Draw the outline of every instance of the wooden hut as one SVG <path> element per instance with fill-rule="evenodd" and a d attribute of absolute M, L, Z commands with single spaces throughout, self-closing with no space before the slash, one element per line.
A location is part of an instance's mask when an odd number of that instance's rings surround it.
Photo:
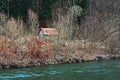
<path fill-rule="evenodd" d="M 56 29 L 54 28 L 41 28 L 39 31 L 39 37 L 41 38 L 50 39 L 55 41 L 58 40 L 58 33 Z"/>

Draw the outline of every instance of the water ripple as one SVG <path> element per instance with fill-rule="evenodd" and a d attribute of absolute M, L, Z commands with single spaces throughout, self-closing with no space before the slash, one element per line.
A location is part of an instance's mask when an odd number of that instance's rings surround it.
<path fill-rule="evenodd" d="M 117 60 L 113 61 L 97 62 L 92 62 L 76 64 L 72 64 L 58 65 L 50 65 L 41 67 L 25 68 L 15 69 L 1 70 L 0 73 L 0 80 L 80 80 L 78 79 L 85 80 L 120 80 L 119 78 L 120 70 L 120 60 Z"/>
<path fill-rule="evenodd" d="M 98 74 L 102 74 L 112 72 L 112 70 L 102 69 L 98 70 L 85 70 L 75 71 L 73 72 L 80 73 L 84 73 L 93 72 Z"/>
<path fill-rule="evenodd" d="M 20 78 L 31 77 L 35 77 L 42 76 L 45 74 L 18 74 L 14 75 L 1 75 L 0 78 L 3 79 L 7 79 Z"/>
<path fill-rule="evenodd" d="M 61 72 L 56 71 L 51 71 L 47 74 L 54 75 L 55 75 Z"/>

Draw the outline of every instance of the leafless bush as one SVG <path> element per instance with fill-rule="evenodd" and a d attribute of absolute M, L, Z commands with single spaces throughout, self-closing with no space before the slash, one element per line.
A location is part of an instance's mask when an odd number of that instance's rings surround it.
<path fill-rule="evenodd" d="M 103 43 L 101 44 L 105 46 L 104 48 L 105 52 L 108 51 L 107 53 L 116 53 L 116 48 L 117 47 L 114 47 L 119 45 L 115 43 L 119 43 L 119 33 L 120 35 L 119 27 L 120 21 L 119 23 L 120 18 L 118 14 L 119 13 L 118 11 L 119 7 L 114 6 L 117 5 L 118 5 L 119 1 L 113 0 L 105 0 L 101 1 L 97 0 L 91 0 L 90 3 L 89 9 L 89 13 L 82 22 L 81 27 L 82 25 L 81 29 L 82 31 L 80 33 L 80 37 L 89 41 L 92 42 L 91 46 L 94 46 L 96 42 L 99 43 Z M 109 50 L 108 48 L 109 46 Z"/>
<path fill-rule="evenodd" d="M 39 30 L 39 25 L 38 16 L 35 12 L 30 9 L 28 11 L 28 21 L 31 32 L 29 33 L 33 34 L 37 34 Z"/>
<path fill-rule="evenodd" d="M 50 47 L 49 46 L 44 39 L 41 39 L 37 37 L 30 37 L 27 41 L 26 47 L 27 47 L 25 51 L 25 53 L 24 57 L 30 54 L 31 55 L 27 57 L 31 57 L 31 59 L 37 59 L 37 58 L 41 60 L 41 62 L 43 62 L 49 57 L 50 53 Z"/>
<path fill-rule="evenodd" d="M 14 55 L 16 52 L 15 44 L 14 41 L 6 37 L 2 36 L 0 36 L 0 55 L 4 56 L 3 57 L 8 59 L 9 57 Z"/>

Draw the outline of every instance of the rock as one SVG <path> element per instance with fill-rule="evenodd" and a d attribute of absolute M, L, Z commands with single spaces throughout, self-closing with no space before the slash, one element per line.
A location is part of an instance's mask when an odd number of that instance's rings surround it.
<path fill-rule="evenodd" d="M 102 61 L 103 59 L 101 56 L 97 56 L 96 58 L 98 61 Z"/>
<path fill-rule="evenodd" d="M 0 69 L 2 69 L 2 66 L 0 64 Z"/>

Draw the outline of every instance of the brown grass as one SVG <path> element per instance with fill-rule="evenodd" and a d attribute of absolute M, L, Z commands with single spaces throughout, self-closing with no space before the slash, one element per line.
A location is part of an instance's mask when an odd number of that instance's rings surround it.
<path fill-rule="evenodd" d="M 27 41 L 27 49 L 28 47 L 27 51 L 30 55 L 31 53 L 31 58 L 39 58 L 43 61 L 47 58 L 49 57 L 50 53 L 49 45 L 47 45 L 47 42 L 46 44 L 44 39 L 40 39 L 39 37 L 32 37 L 28 39 L 30 40 Z"/>
<path fill-rule="evenodd" d="M 29 14 L 29 19 L 28 21 L 30 26 L 29 26 L 27 30 L 26 31 L 26 26 L 23 25 L 23 21 L 22 20 L 18 18 L 18 20 L 16 20 L 13 18 L 12 18 L 8 20 L 7 19 L 5 15 L 0 15 L 0 20 L 2 20 L 2 25 L 0 25 L 1 29 L 0 30 L 1 35 L 0 38 L 0 60 L 3 61 L 5 61 L 3 63 L 10 64 L 10 65 L 14 63 L 14 64 L 18 64 L 20 61 L 20 65 L 22 60 L 22 64 L 30 63 L 32 60 L 32 63 L 44 63 L 48 58 L 50 55 L 50 45 L 47 43 L 50 43 L 50 41 L 45 39 L 41 39 L 35 35 L 39 32 L 37 18 L 38 18 L 36 14 L 30 10 L 29 11 L 28 16 Z M 2 62 L 1 61 L 0 64 L 2 64 Z M 38 60 L 39 62 L 36 61 Z"/>
<path fill-rule="evenodd" d="M 6 37 L 1 36 L 0 39 L 0 54 L 9 55 L 7 56 L 15 54 L 16 50 L 15 48 L 15 44 L 14 41 Z"/>
<path fill-rule="evenodd" d="M 35 64 L 33 65 L 40 63 L 40 64 L 45 63 L 48 58 L 49 58 L 50 54 L 50 45 L 47 43 L 50 43 L 49 40 L 41 39 L 37 37 L 27 37 L 25 41 L 26 41 L 24 45 L 22 46 L 24 47 L 20 47 L 16 46 L 18 44 L 13 41 L 15 40 L 12 40 L 6 37 L 0 37 L 0 61 L 3 61 L 1 62 L 0 63 L 0 64 L 11 65 L 24 65 L 24 64 L 26 65 L 31 64 L 31 65 Z"/>

